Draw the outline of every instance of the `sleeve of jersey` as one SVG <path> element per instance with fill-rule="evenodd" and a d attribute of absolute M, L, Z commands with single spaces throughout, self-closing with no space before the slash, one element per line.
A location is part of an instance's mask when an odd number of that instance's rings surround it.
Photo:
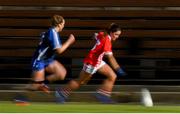
<path fill-rule="evenodd" d="M 62 46 L 60 39 L 60 37 L 58 33 L 51 29 L 49 35 L 50 42 L 53 49 L 61 48 Z"/>
<path fill-rule="evenodd" d="M 111 40 L 108 38 L 107 37 L 104 43 L 104 49 L 105 55 L 112 54 L 113 54 L 112 51 L 112 47 Z"/>

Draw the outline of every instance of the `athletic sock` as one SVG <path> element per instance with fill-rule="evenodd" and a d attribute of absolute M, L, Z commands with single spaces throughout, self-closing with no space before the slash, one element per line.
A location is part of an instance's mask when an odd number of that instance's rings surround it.
<path fill-rule="evenodd" d="M 109 97 L 111 96 L 111 92 L 106 90 L 100 89 L 98 89 L 97 92 L 98 93 L 106 96 Z"/>
<path fill-rule="evenodd" d="M 60 88 L 59 91 L 60 91 L 62 95 L 65 99 L 68 98 L 68 97 L 70 94 L 72 90 L 69 88 Z"/>

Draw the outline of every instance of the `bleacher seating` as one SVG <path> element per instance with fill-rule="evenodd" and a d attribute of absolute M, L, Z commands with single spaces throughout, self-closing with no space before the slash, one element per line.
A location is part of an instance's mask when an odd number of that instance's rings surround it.
<path fill-rule="evenodd" d="M 118 23 L 122 28 L 122 37 L 114 45 L 114 54 L 120 64 L 125 68 L 128 75 L 117 81 L 117 84 L 166 84 L 171 85 L 179 84 L 180 64 L 180 10 L 172 9 L 180 5 L 180 1 L 176 0 L 161 0 L 157 1 L 153 0 L 150 1 L 146 0 L 137 1 L 127 0 L 113 0 L 109 1 L 99 0 L 76 0 L 72 1 L 64 0 L 25 0 L 27 1 L 19 0 L 4 0 L 0 2 L 0 77 L 0 83 L 26 83 L 29 81 L 31 72 L 30 65 L 32 55 L 36 48 L 39 41 L 39 37 L 40 33 L 48 29 L 49 25 L 49 20 L 53 14 L 57 14 L 61 15 L 65 18 L 66 22 L 64 30 L 61 34 L 64 41 L 67 38 L 69 34 L 73 33 L 76 38 L 76 43 L 57 59 L 64 64 L 68 71 L 67 78 L 76 78 L 82 66 L 82 61 L 89 49 L 93 46 L 93 42 L 91 38 L 92 34 L 106 27 L 113 22 Z M 100 79 L 93 78 L 92 83 L 96 83 Z"/>

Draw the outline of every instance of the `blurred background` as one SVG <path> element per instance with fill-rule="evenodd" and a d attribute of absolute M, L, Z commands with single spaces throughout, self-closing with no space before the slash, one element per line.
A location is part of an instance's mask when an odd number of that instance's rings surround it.
<path fill-rule="evenodd" d="M 64 30 L 61 34 L 62 39 L 66 40 L 69 34 L 73 33 L 76 38 L 75 44 L 57 59 L 63 63 L 67 70 L 67 76 L 65 80 L 56 82 L 49 86 L 53 88 L 57 86 L 65 84 L 68 80 L 77 78 L 82 67 L 82 61 L 85 56 L 92 47 L 94 42 L 91 38 L 94 32 L 105 29 L 111 22 L 118 23 L 122 29 L 122 34 L 117 42 L 113 46 L 114 54 L 120 64 L 128 74 L 126 77 L 120 77 L 116 82 L 113 95 L 114 99 L 120 102 L 139 102 L 140 92 L 141 88 L 148 88 L 152 95 L 153 100 L 157 103 L 180 103 L 180 85 L 179 87 L 180 81 L 180 1 L 176 0 L 113 0 L 109 1 L 99 0 L 50 0 L 1 0 L 0 3 L 0 97 L 0 101 L 11 100 L 16 92 L 22 90 L 30 80 L 31 76 L 31 67 L 30 69 L 31 58 L 38 44 L 41 32 L 45 31 L 51 26 L 49 21 L 52 15 L 56 14 L 61 15 L 65 18 L 66 22 Z M 82 87 L 79 91 L 93 91 L 96 86 L 101 83 L 104 77 L 98 74 L 95 74 L 87 86 Z M 38 100 L 37 95 L 31 99 Z M 54 98 L 51 96 L 48 101 L 50 101 Z M 46 98 L 41 100 L 42 101 L 48 100 Z M 77 99 L 76 94 L 74 98 Z"/>

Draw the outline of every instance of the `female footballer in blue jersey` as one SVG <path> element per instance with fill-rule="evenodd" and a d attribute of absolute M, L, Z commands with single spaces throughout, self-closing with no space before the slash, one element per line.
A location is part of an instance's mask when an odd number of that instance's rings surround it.
<path fill-rule="evenodd" d="M 75 43 L 75 38 L 72 33 L 70 35 L 66 42 L 62 44 L 61 42 L 61 38 L 59 34 L 63 29 L 65 24 L 65 21 L 63 17 L 58 15 L 54 15 L 52 18 L 51 22 L 52 26 L 47 32 L 43 32 L 41 36 L 41 40 L 36 51 L 35 52 L 32 61 L 32 84 L 30 85 L 30 89 L 35 90 L 41 90 L 48 93 L 50 92 L 49 89 L 44 83 L 45 80 L 52 82 L 58 80 L 62 80 L 65 78 L 66 74 L 66 70 L 65 68 L 59 61 L 55 60 L 55 56 L 60 54 L 64 52 L 74 41 Z M 50 75 L 45 76 L 45 73 L 46 72 Z"/>

